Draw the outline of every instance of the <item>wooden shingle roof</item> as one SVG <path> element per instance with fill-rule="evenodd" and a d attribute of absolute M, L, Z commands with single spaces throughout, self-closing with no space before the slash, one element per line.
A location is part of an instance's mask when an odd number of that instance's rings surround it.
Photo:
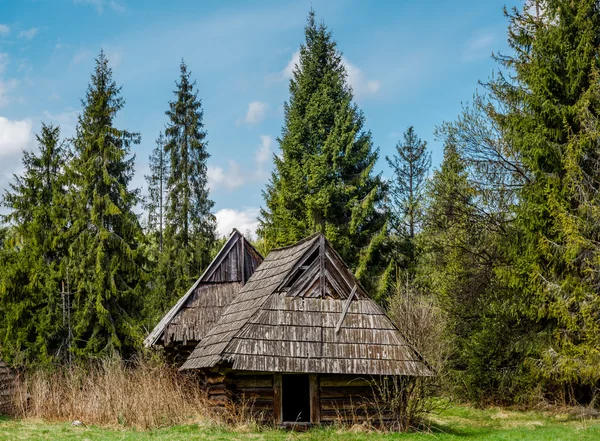
<path fill-rule="evenodd" d="M 316 234 L 292 246 L 275 250 L 270 253 L 222 315 L 216 324 L 198 345 L 180 369 L 210 368 L 222 363 L 230 363 L 235 370 L 376 375 L 431 375 L 432 373 L 420 356 L 408 343 L 384 312 L 367 294 L 335 251 L 321 234 Z"/>
<path fill-rule="evenodd" d="M 204 272 L 185 295 L 169 310 L 144 341 L 145 346 L 149 347 L 156 344 L 162 344 L 166 345 L 172 342 L 198 341 L 205 335 L 207 330 L 217 321 L 223 311 L 237 294 L 263 260 L 262 256 L 244 237 L 238 230 L 234 229 L 229 238 Z"/>

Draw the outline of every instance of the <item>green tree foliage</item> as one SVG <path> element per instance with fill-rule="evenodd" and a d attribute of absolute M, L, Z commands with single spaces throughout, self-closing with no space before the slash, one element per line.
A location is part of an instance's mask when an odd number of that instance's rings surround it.
<path fill-rule="evenodd" d="M 180 67 L 180 76 L 175 93 L 176 99 L 170 103 L 170 107 L 166 114 L 169 120 L 165 133 L 166 142 L 164 147 L 170 163 L 170 169 L 167 182 L 168 188 L 165 237 L 169 262 L 167 278 L 166 295 L 170 302 L 180 297 L 201 274 L 202 270 L 210 263 L 215 242 L 216 232 L 216 221 L 211 211 L 214 204 L 209 197 L 209 190 L 207 186 L 207 169 L 206 162 L 210 156 L 207 150 L 206 134 L 203 123 L 203 111 L 194 82 L 190 80 L 191 74 L 182 60 Z"/>
<path fill-rule="evenodd" d="M 71 207 L 74 220 L 69 234 L 71 289 L 74 293 L 73 310 L 74 352 L 82 357 L 118 352 L 126 356 L 139 346 L 141 335 L 140 325 L 144 284 L 144 237 L 139 221 L 133 210 L 139 199 L 139 190 L 128 188 L 133 175 L 134 158 L 130 153 L 131 145 L 140 143 L 139 134 L 116 128 L 113 122 L 125 103 L 115 82 L 105 54 L 100 52 L 85 98 L 82 100 L 83 110 L 79 118 L 74 145 L 74 157 L 69 168 Z"/>
<path fill-rule="evenodd" d="M 510 79 L 500 75 L 487 86 L 503 106 L 494 117 L 503 130 L 505 138 L 513 147 L 526 170 L 524 182 L 518 193 L 517 220 L 519 236 L 512 249 L 515 269 L 507 275 L 508 282 L 520 290 L 530 301 L 530 314 L 541 327 L 538 337 L 541 342 L 539 354 L 530 365 L 547 386 L 557 391 L 573 391 L 582 386 L 597 387 L 600 377 L 600 304 L 598 263 L 600 259 L 600 195 L 600 151 L 598 147 L 600 102 L 599 62 L 600 48 L 600 9 L 596 0 L 547 0 L 534 2 L 522 12 L 515 10 L 510 14 L 509 42 L 514 54 L 498 58 L 511 73 Z M 578 397 L 570 392 L 565 398 L 569 400 Z"/>
<path fill-rule="evenodd" d="M 14 181 L 4 195 L 3 204 L 10 212 L 2 219 L 11 226 L 4 230 L 0 262 L 0 315 L 2 319 L 0 326 L 0 345 L 7 359 L 23 363 L 47 363 L 65 356 L 67 347 L 62 316 L 62 300 L 61 295 L 66 249 L 63 233 L 68 225 L 68 213 L 64 206 L 64 167 L 66 156 L 64 145 L 60 140 L 60 128 L 43 124 L 37 139 L 40 153 L 24 152 L 22 161 L 24 170 L 21 176 L 14 176 Z"/>
<path fill-rule="evenodd" d="M 446 141 L 443 164 L 434 174 L 427 190 L 428 205 L 422 234 L 418 237 L 420 250 L 417 282 L 431 292 L 446 315 L 446 336 L 451 347 L 447 368 L 459 395 L 476 402 L 512 399 L 523 390 L 521 383 L 522 365 L 525 355 L 522 344 L 528 332 L 526 324 L 515 311 L 514 291 L 507 287 L 496 273 L 506 261 L 503 245 L 508 239 L 510 233 L 499 228 L 504 214 L 494 209 L 487 211 L 484 203 L 486 186 L 480 187 L 484 177 L 468 167 L 467 162 L 473 164 L 472 158 L 463 158 L 461 154 L 472 153 L 468 129 L 474 126 L 473 114 L 468 111 L 455 125 L 445 127 Z"/>
<path fill-rule="evenodd" d="M 389 194 L 392 208 L 391 225 L 397 234 L 413 240 L 421 225 L 423 214 L 423 201 L 425 186 L 431 164 L 431 154 L 427 149 L 427 143 L 418 138 L 412 126 L 403 133 L 404 142 L 396 144 L 396 152 L 391 158 L 386 156 L 386 160 L 394 174 L 391 180 Z"/>
<path fill-rule="evenodd" d="M 427 149 L 427 143 L 418 138 L 412 126 L 405 131 L 403 143 L 398 142 L 396 146 L 396 152 L 391 158 L 386 155 L 386 160 L 393 173 L 388 194 L 390 213 L 390 228 L 389 247 L 392 261 L 397 270 L 402 269 L 406 276 L 411 277 L 416 263 L 416 251 L 415 236 L 420 231 L 424 214 L 424 200 L 425 187 L 431 165 L 431 154 Z"/>
<path fill-rule="evenodd" d="M 378 151 L 372 148 L 371 133 L 364 130 L 364 116 L 353 102 L 353 93 L 347 82 L 347 75 L 335 42 L 324 24 L 317 24 L 312 10 L 305 28 L 305 43 L 301 45 L 299 63 L 295 68 L 289 87 L 290 95 L 289 102 L 284 105 L 285 121 L 279 142 L 282 155 L 275 157 L 275 169 L 264 194 L 265 208 L 261 211 L 260 234 L 270 247 L 288 245 L 316 231 L 323 232 L 361 280 L 366 283 L 373 273 L 368 273 L 367 268 L 376 272 L 380 249 L 385 239 L 386 216 L 382 206 L 385 193 L 385 186 L 379 175 L 374 175 L 373 169 L 378 157 Z"/>
<path fill-rule="evenodd" d="M 145 207 L 148 217 L 148 232 L 157 241 L 159 252 L 162 253 L 163 248 L 166 208 L 167 187 L 168 189 L 167 181 L 170 175 L 169 156 L 165 151 L 164 145 L 165 145 L 164 137 L 161 133 L 156 141 L 156 146 L 153 150 L 149 158 L 149 162 L 150 174 L 145 176 L 148 188 L 148 195 L 145 202 Z"/>

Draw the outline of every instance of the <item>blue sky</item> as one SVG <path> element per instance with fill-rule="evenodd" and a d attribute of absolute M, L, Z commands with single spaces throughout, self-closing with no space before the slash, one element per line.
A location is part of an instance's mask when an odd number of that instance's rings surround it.
<path fill-rule="evenodd" d="M 209 181 L 222 234 L 232 228 L 253 229 L 262 198 L 261 191 L 267 182 L 283 121 L 282 105 L 287 98 L 290 68 L 303 37 L 303 29 L 310 6 L 332 31 L 344 58 L 357 101 L 366 116 L 366 127 L 372 131 L 374 146 L 380 148 L 379 172 L 390 176 L 384 157 L 392 154 L 396 142 L 407 127 L 413 124 L 420 137 L 429 142 L 435 166 L 442 158 L 442 146 L 432 136 L 435 126 L 455 118 L 477 88 L 477 81 L 488 78 L 496 66 L 490 53 L 507 51 L 506 22 L 501 7 L 521 4 L 521 0 L 451 0 L 354 1 L 342 0 L 251 1 L 65 0 L 0 0 L 0 190 L 5 189 L 12 173 L 19 172 L 21 149 L 35 150 L 34 135 L 43 121 L 61 125 L 64 136 L 73 135 L 77 113 L 94 65 L 94 58 L 103 47 L 111 62 L 116 82 L 121 85 L 126 104 L 117 121 L 120 127 L 141 132 L 142 144 L 135 147 L 137 173 L 133 185 L 143 187 L 149 154 L 166 121 L 165 113 L 179 72 L 179 61 L 185 58 L 202 98 L 209 143 Z"/>

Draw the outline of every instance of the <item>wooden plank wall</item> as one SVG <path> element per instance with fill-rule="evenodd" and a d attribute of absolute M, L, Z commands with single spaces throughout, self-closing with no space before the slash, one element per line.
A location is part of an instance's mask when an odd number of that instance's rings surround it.
<path fill-rule="evenodd" d="M 325 374 L 310 374 L 311 407 L 311 423 L 316 424 L 355 424 L 369 421 L 376 425 L 389 422 L 392 416 L 381 410 L 385 407 L 376 401 L 377 389 L 375 380 L 353 375 Z M 281 395 L 281 374 L 268 372 L 229 371 L 227 372 L 214 372 L 207 375 L 209 399 L 213 405 L 223 407 L 230 403 L 236 406 L 246 406 L 246 411 L 259 421 L 266 423 L 278 425 L 282 423 Z"/>
<path fill-rule="evenodd" d="M 269 372 L 248 372 L 246 371 L 232 372 L 219 371 L 206 374 L 207 382 L 207 390 L 210 402 L 213 406 L 224 407 L 231 403 L 238 407 L 245 406 L 247 414 L 259 421 L 272 424 L 275 418 L 274 409 L 274 397 L 275 393 L 274 382 L 274 374 Z"/>
<path fill-rule="evenodd" d="M 7 366 L 4 362 L 0 360 L 0 414 L 9 413 L 12 408 L 13 404 L 12 400 L 14 392 L 15 387 L 16 375 L 14 371 Z"/>

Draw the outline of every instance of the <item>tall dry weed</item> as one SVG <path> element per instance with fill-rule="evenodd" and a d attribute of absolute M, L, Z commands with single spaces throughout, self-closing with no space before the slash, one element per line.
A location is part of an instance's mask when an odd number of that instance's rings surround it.
<path fill-rule="evenodd" d="M 201 383 L 197 378 L 181 374 L 175 369 L 160 362 L 144 360 L 139 360 L 127 364 L 120 360 L 110 360 L 102 361 L 86 366 L 48 370 L 40 369 L 23 376 L 17 389 L 15 411 L 18 417 L 35 418 L 50 420 L 80 420 L 87 424 L 110 425 L 123 425 L 146 429 L 190 422 L 198 422 L 210 419 L 206 396 Z"/>

